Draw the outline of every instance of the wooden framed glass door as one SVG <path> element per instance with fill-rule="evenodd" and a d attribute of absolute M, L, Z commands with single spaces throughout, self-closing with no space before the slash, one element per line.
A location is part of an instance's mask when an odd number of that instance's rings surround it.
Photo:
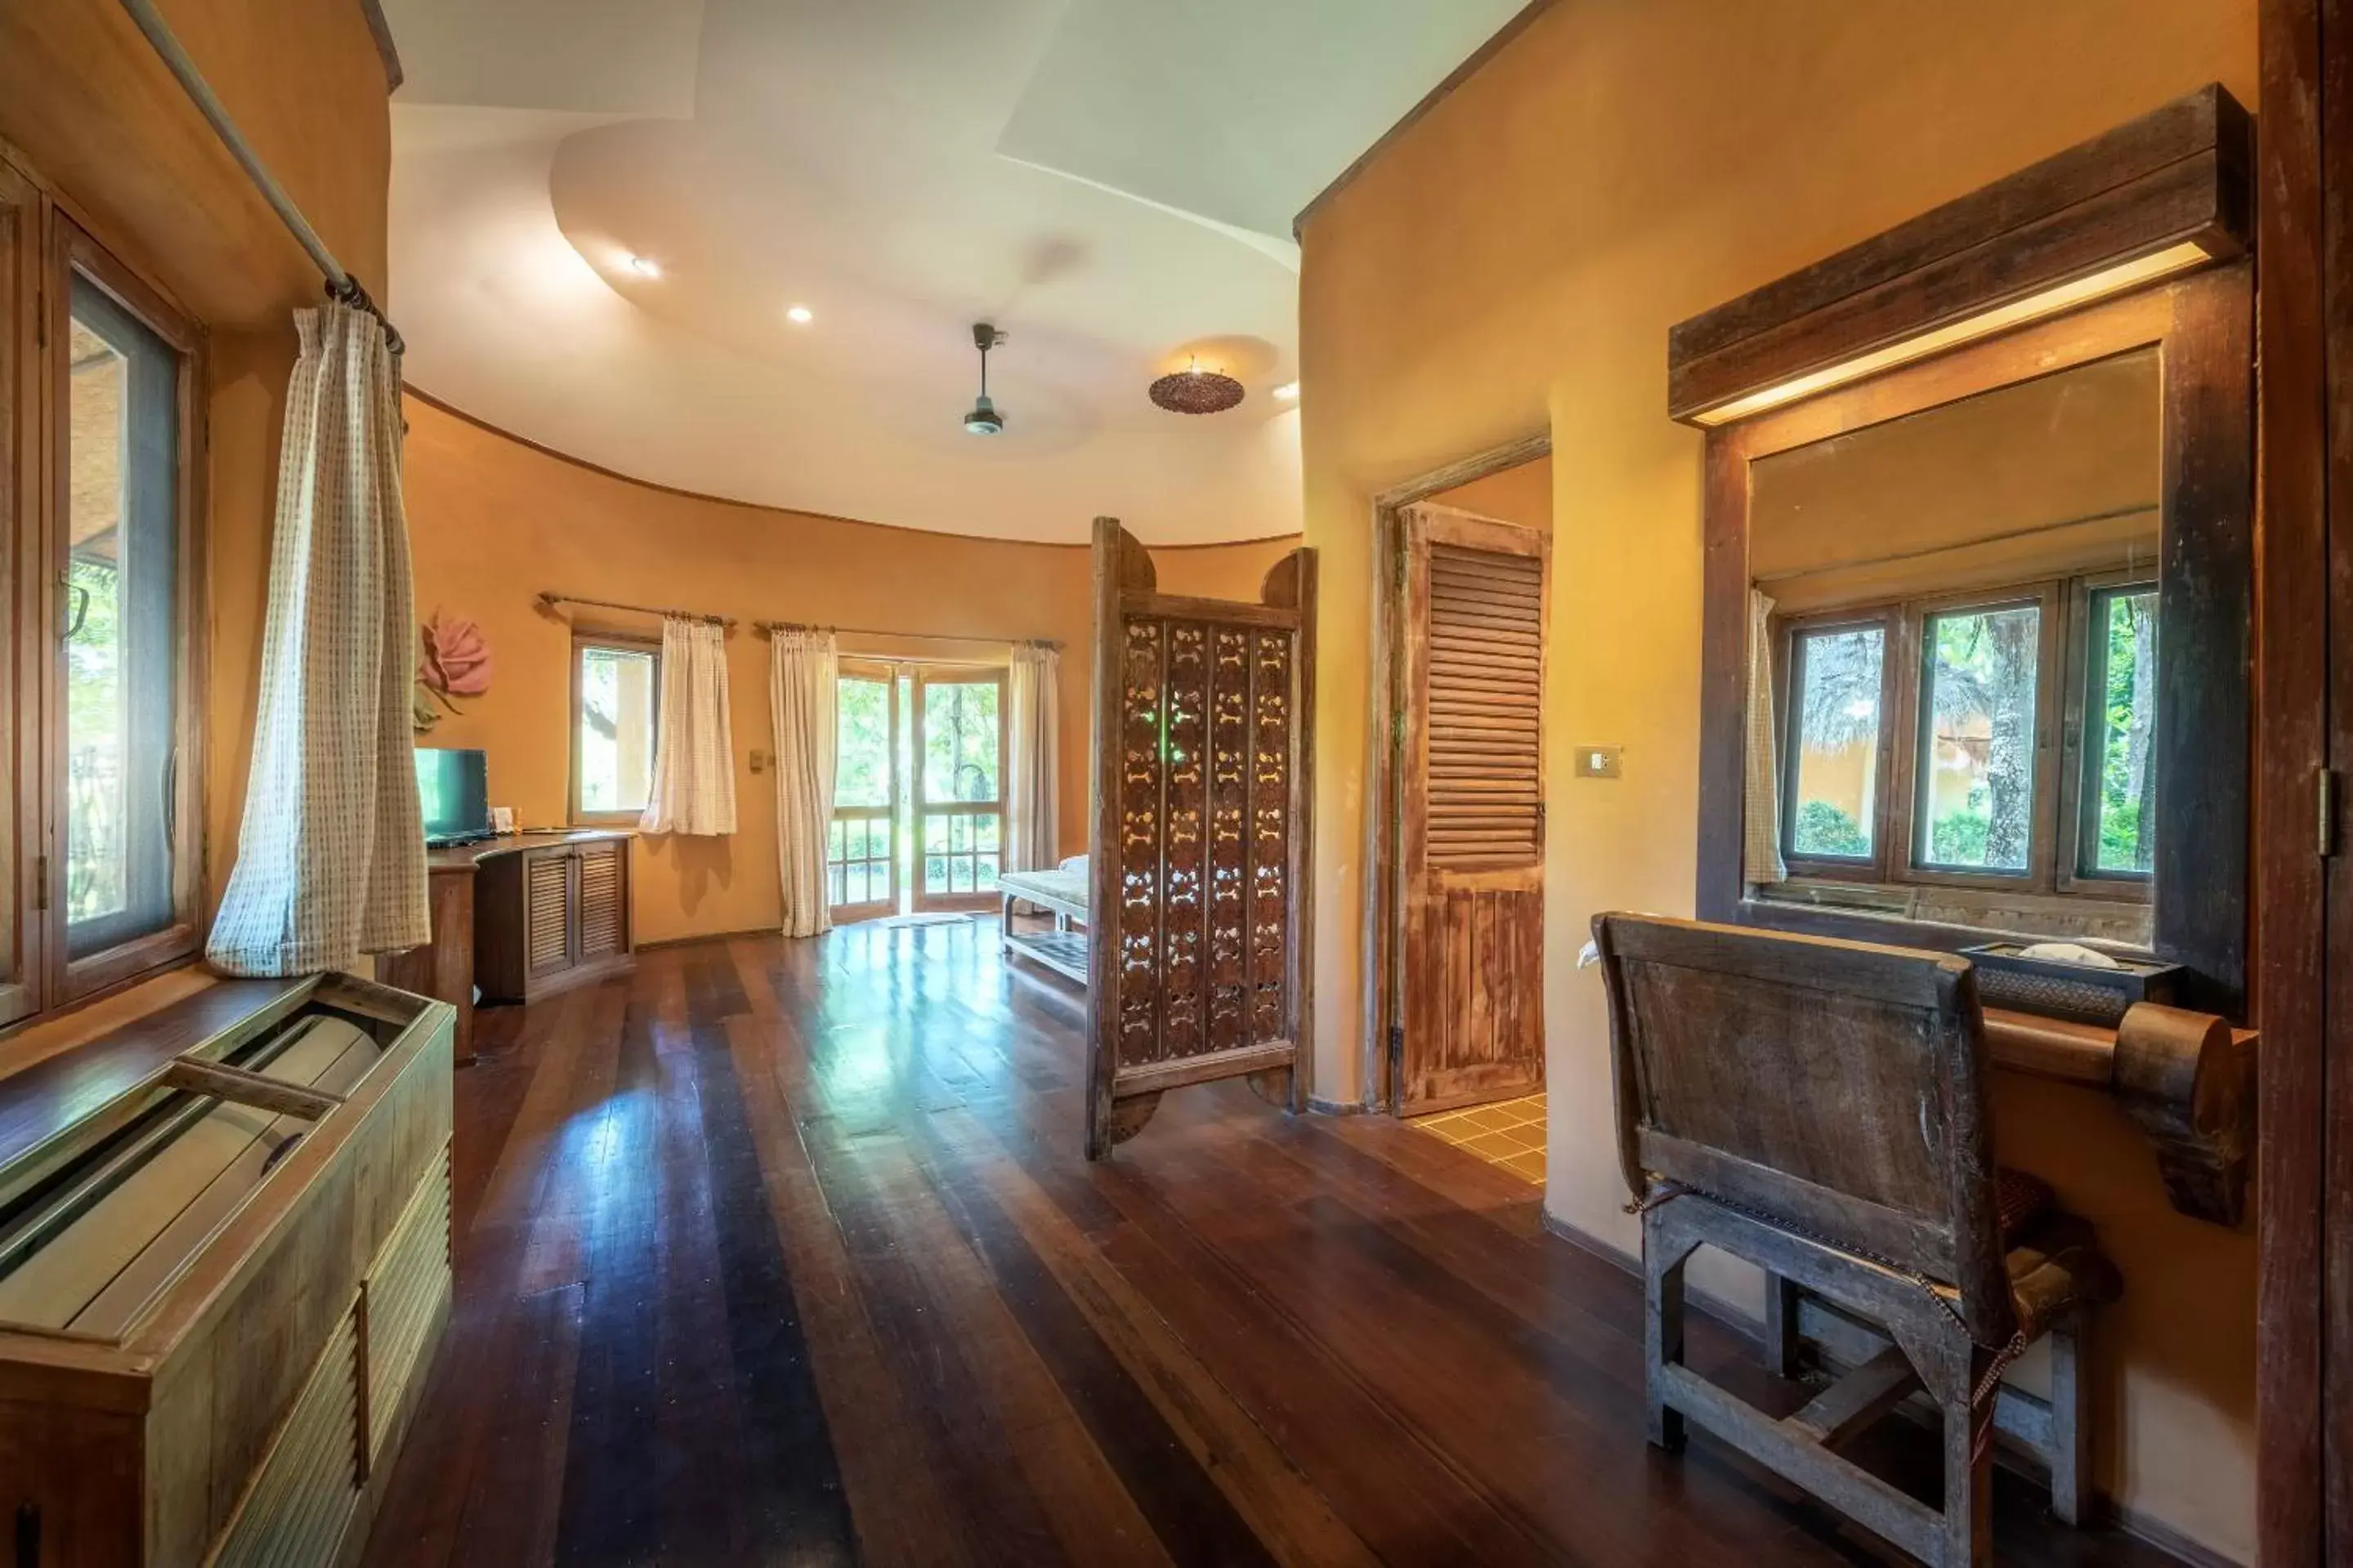
<path fill-rule="evenodd" d="M 915 847 L 913 904 L 918 910 L 979 908 L 993 902 L 1002 858 L 1005 763 L 1005 671 L 1000 668 L 918 667 L 911 682 L 913 711 L 913 826 Z"/>
<path fill-rule="evenodd" d="M 837 699 L 837 772 L 834 805 L 828 840 L 827 887 L 832 918 L 838 921 L 896 913 L 899 902 L 897 810 L 900 795 L 901 684 L 891 666 L 843 660 L 839 667 Z"/>

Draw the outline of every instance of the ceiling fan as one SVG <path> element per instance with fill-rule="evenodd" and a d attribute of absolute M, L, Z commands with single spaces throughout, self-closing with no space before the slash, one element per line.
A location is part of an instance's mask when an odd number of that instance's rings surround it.
<path fill-rule="evenodd" d="M 967 433 L 981 436 L 992 436 L 1002 433 L 1004 419 L 993 404 L 987 388 L 987 363 L 989 351 L 1005 342 L 1008 336 L 989 323 L 975 323 L 972 330 L 974 341 L 980 355 L 980 389 L 974 407 L 965 416 L 964 427 Z"/>

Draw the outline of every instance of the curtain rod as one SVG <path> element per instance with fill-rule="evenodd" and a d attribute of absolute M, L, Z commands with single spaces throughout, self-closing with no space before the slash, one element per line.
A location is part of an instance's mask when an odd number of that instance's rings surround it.
<path fill-rule="evenodd" d="M 733 618 L 710 615 L 676 608 L 638 605 L 545 592 L 537 595 L 541 604 L 552 609 L 561 604 L 597 607 L 666 617 L 678 617 L 732 628 L 737 624 Z"/>
<path fill-rule="evenodd" d="M 384 312 L 352 275 L 340 265 L 317 233 L 237 130 L 226 109 L 150 0 L 121 0 L 122 5 L 257 189 L 324 277 L 328 296 L 346 305 L 364 310 L 384 325 L 392 353 L 404 353 L 404 340 Z"/>
<path fill-rule="evenodd" d="M 949 634 L 905 630 L 889 630 L 801 623 L 761 620 L 754 623 L 756 630 L 765 636 L 783 631 L 818 630 L 851 636 L 963 642 L 1002 643 L 1060 649 L 1064 646 L 1055 639 L 1002 637 L 978 635 Z"/>

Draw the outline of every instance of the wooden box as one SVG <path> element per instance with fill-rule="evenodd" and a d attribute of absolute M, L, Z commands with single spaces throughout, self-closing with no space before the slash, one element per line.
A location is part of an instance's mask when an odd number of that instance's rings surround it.
<path fill-rule="evenodd" d="M 448 1313 L 452 1012 L 448 1005 L 343 975 L 289 981 L 222 981 L 0 1082 L 0 1510 L 11 1522 L 20 1564 L 331 1563 L 355 1554 Z"/>

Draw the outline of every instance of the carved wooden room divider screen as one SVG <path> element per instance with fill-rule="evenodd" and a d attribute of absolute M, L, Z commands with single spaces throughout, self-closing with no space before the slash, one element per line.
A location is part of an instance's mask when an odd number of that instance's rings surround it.
<path fill-rule="evenodd" d="M 1167 1089 L 1245 1075 L 1262 1097 L 1295 1111 L 1304 1105 L 1310 1010 L 1305 983 L 1309 949 L 1314 552 L 1303 547 L 1270 569 L 1258 604 L 1161 595 L 1148 553 L 1114 519 L 1096 519 L 1093 538 L 1094 623 L 1088 1156 L 1096 1160 L 1142 1129 Z"/>

